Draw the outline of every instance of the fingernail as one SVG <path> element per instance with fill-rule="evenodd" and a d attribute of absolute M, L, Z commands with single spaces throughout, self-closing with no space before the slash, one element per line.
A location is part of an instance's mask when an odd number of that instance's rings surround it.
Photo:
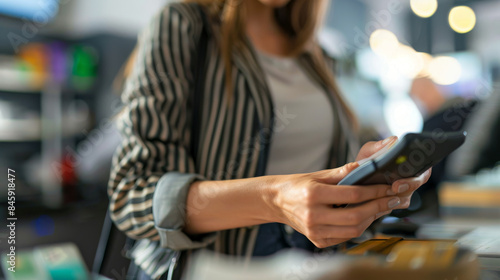
<path fill-rule="evenodd" d="M 393 208 L 399 205 L 400 203 L 400 199 L 397 197 L 396 197 L 392 199 L 388 202 L 388 207 L 391 208 Z"/>
<path fill-rule="evenodd" d="M 396 195 L 397 194 L 393 191 L 391 190 L 393 189 L 388 189 L 386 193 L 389 197 L 390 196 Z"/>
<path fill-rule="evenodd" d="M 385 145 L 391 142 L 395 139 L 395 136 L 391 136 L 383 140 L 382 145 Z"/>
<path fill-rule="evenodd" d="M 400 185 L 399 185 L 398 189 L 398 193 L 402 193 L 408 191 L 409 189 L 409 185 L 407 184 L 402 184 Z"/>

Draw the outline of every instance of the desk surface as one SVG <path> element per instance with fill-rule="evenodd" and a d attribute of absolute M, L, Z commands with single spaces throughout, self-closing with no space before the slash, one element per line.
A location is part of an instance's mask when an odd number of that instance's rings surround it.
<path fill-rule="evenodd" d="M 445 217 L 442 219 L 422 224 L 417 233 L 417 238 L 458 239 L 457 243 L 461 246 L 469 248 L 478 254 L 482 272 L 480 280 L 500 279 L 500 219 L 496 218 L 472 217 L 463 217 L 455 216 L 453 217 Z"/>

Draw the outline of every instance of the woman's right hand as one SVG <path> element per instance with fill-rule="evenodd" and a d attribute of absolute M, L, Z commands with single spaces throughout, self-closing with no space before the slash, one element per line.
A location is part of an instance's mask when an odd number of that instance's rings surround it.
<path fill-rule="evenodd" d="M 400 199 L 391 189 L 391 185 L 353 186 L 336 185 L 340 180 L 357 167 L 358 163 L 350 163 L 342 167 L 334 169 L 324 170 L 312 173 L 274 176 L 270 205 L 278 222 L 289 225 L 299 232 L 305 235 L 316 247 L 323 248 L 334 245 L 359 236 L 364 232 L 373 221 L 381 216 L 388 214 L 401 203 Z M 353 207 L 341 208 L 332 207 L 340 204 L 357 204 Z"/>

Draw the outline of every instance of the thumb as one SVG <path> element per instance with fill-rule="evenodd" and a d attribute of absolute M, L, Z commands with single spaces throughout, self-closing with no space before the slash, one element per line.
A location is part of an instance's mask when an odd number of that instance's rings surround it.
<path fill-rule="evenodd" d="M 388 148 L 392 146 L 398 138 L 395 136 L 391 136 L 387 138 L 386 139 L 375 142 L 369 142 L 364 145 L 363 146 L 360 150 L 356 158 L 356 160 L 360 165 L 364 163 L 366 159 L 375 157 L 381 154 L 387 150 L 383 148 Z"/>
<path fill-rule="evenodd" d="M 357 168 L 360 165 L 356 162 L 351 162 L 353 163 L 344 164 L 346 165 L 334 169 L 324 170 L 324 176 L 322 176 L 323 182 L 327 184 L 336 184 L 340 181 L 348 174 Z"/>
<path fill-rule="evenodd" d="M 385 139 L 378 141 L 375 143 L 375 147 L 376 145 L 378 150 L 379 150 L 383 148 L 384 147 L 388 146 L 388 145 L 393 143 L 399 138 L 396 136 L 390 136 Z"/>

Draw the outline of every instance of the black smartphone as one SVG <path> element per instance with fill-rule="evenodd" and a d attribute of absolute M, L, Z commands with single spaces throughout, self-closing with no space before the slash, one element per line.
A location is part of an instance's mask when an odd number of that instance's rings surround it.
<path fill-rule="evenodd" d="M 439 132 L 409 133 L 405 135 L 385 152 L 367 160 L 341 180 L 337 185 L 362 185 L 385 184 L 391 184 L 395 181 L 404 178 L 417 177 L 440 161 L 463 144 L 466 138 L 466 131 L 462 132 Z"/>

